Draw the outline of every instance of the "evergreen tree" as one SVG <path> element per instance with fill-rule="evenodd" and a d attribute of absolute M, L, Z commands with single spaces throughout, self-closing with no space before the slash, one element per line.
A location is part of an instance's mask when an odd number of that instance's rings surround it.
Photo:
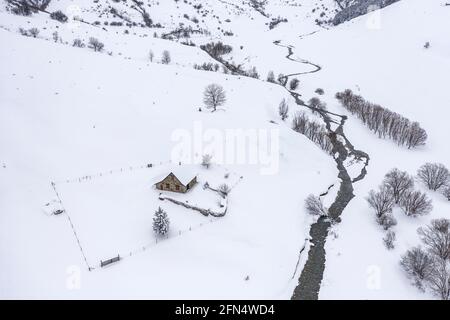
<path fill-rule="evenodd" d="M 164 235 L 168 233 L 169 229 L 170 221 L 166 213 L 160 206 L 156 212 L 155 212 L 153 220 L 153 229 L 156 234 L 160 235 Z"/>

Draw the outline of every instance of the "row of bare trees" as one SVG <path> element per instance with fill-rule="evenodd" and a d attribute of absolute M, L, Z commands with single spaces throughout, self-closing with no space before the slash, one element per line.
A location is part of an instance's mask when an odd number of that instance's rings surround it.
<path fill-rule="evenodd" d="M 425 144 L 427 139 L 427 132 L 422 128 L 418 122 L 413 122 L 399 114 L 389 110 L 379 105 L 368 102 L 362 97 L 353 93 L 349 88 L 343 92 L 337 92 L 336 97 L 348 111 L 357 116 L 366 125 L 381 138 L 385 138 L 387 137 L 393 140 L 399 145 L 408 147 L 409 149 L 417 147 Z"/>
<path fill-rule="evenodd" d="M 308 116 L 303 112 L 298 112 L 295 116 L 292 122 L 292 128 L 293 130 L 302 134 L 315 143 L 322 149 L 328 153 L 332 154 L 333 145 L 328 134 L 327 130 L 325 126 L 313 120 L 310 120 Z"/>

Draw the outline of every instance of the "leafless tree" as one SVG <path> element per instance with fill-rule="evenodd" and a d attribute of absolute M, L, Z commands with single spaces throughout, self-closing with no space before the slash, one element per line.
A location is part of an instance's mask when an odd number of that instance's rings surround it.
<path fill-rule="evenodd" d="M 421 128 L 418 122 L 412 122 L 408 119 L 379 105 L 374 104 L 364 100 L 361 96 L 356 95 L 350 90 L 348 89 L 343 92 L 337 92 L 336 97 L 348 111 L 360 118 L 366 126 L 381 138 L 387 137 L 393 140 L 399 145 L 403 145 L 411 149 L 425 144 L 427 139 L 427 134 L 425 130 Z"/>
<path fill-rule="evenodd" d="M 153 62 L 154 57 L 154 53 L 151 49 L 149 52 L 149 58 L 150 62 Z"/>
<path fill-rule="evenodd" d="M 293 130 L 302 134 L 315 143 L 325 151 L 330 154 L 332 153 L 333 145 L 327 132 L 326 128 L 322 125 L 310 120 L 309 119 L 304 112 L 298 112 L 295 116 L 292 122 L 292 128 Z"/>
<path fill-rule="evenodd" d="M 288 77 L 283 74 L 280 73 L 278 76 L 277 80 L 280 85 L 285 86 L 286 86 L 288 79 Z"/>
<path fill-rule="evenodd" d="M 422 241 L 427 247 L 430 252 L 441 259 L 446 260 L 450 260 L 450 220 L 446 219 L 436 219 L 431 221 L 431 224 L 428 226 L 419 228 L 418 233 L 420 236 Z"/>
<path fill-rule="evenodd" d="M 416 190 L 417 191 L 409 191 L 405 193 L 400 203 L 400 207 L 407 216 L 416 216 L 428 214 L 432 210 L 433 206 L 432 205 L 432 201 L 428 198 L 426 194 L 420 191 Z"/>
<path fill-rule="evenodd" d="M 217 107 L 222 105 L 225 104 L 226 100 L 226 95 L 224 90 L 223 87 L 217 84 L 210 84 L 205 88 L 203 101 L 207 107 L 208 108 L 213 109 L 213 112 L 217 110 Z"/>
<path fill-rule="evenodd" d="M 231 190 L 231 189 L 227 184 L 223 183 L 224 184 L 219 185 L 218 190 L 222 195 L 224 198 L 228 195 Z"/>
<path fill-rule="evenodd" d="M 449 202 L 450 200 L 450 186 L 446 186 L 443 190 L 443 192 L 442 192 L 445 197 L 446 197 Z"/>
<path fill-rule="evenodd" d="M 450 174 L 447 168 L 443 164 L 435 163 L 427 163 L 421 167 L 418 172 L 418 178 L 424 183 L 425 183 L 430 190 L 436 191 L 446 186 L 450 181 Z"/>
<path fill-rule="evenodd" d="M 171 58 L 170 53 L 168 50 L 164 50 L 162 55 L 161 62 L 163 64 L 169 64 L 171 62 Z"/>
<path fill-rule="evenodd" d="M 89 42 L 88 47 L 92 49 L 96 52 L 101 52 L 103 50 L 104 46 L 105 45 L 96 38 L 92 37 L 89 40 Z"/>
<path fill-rule="evenodd" d="M 30 29 L 29 30 L 30 35 L 34 38 L 37 38 L 38 34 L 39 36 L 40 30 L 36 28 L 32 28 Z"/>
<path fill-rule="evenodd" d="M 311 194 L 306 198 L 305 203 L 305 207 L 308 213 L 312 215 L 324 216 L 328 216 L 328 211 L 323 204 L 322 200 L 314 195 Z"/>
<path fill-rule="evenodd" d="M 377 217 L 377 221 L 379 225 L 383 227 L 383 229 L 387 231 L 388 230 L 394 226 L 397 225 L 397 221 L 394 216 L 390 213 L 386 213 L 382 215 Z"/>
<path fill-rule="evenodd" d="M 400 263 L 403 268 L 407 274 L 414 282 L 417 287 L 422 290 L 424 289 L 424 281 L 428 279 L 433 271 L 433 266 L 434 262 L 432 256 L 420 247 L 415 247 L 407 251 L 405 255 L 403 255 Z"/>
<path fill-rule="evenodd" d="M 428 284 L 432 292 L 439 296 L 443 300 L 450 300 L 450 267 L 448 262 L 444 260 L 435 259 L 434 262 L 433 267 L 430 274 L 427 279 Z"/>
<path fill-rule="evenodd" d="M 280 104 L 279 107 L 279 114 L 282 120 L 285 121 L 288 117 L 289 108 L 287 103 L 285 99 L 283 99 Z"/>
<path fill-rule="evenodd" d="M 386 234 L 384 238 L 383 237 L 383 241 L 385 245 L 388 250 L 391 250 L 395 248 L 395 244 L 396 236 L 395 232 L 391 230 L 389 230 Z"/>
<path fill-rule="evenodd" d="M 268 75 L 267 76 L 267 80 L 268 82 L 275 83 L 275 76 L 273 71 L 269 71 Z"/>
<path fill-rule="evenodd" d="M 205 154 L 204 156 L 203 154 L 202 161 L 201 165 L 207 169 L 211 166 L 212 156 L 208 154 Z"/>
<path fill-rule="evenodd" d="M 292 89 L 292 91 L 297 89 L 299 85 L 300 81 L 296 78 L 294 78 L 290 81 L 289 86 L 291 91 Z"/>
<path fill-rule="evenodd" d="M 8 4 L 8 9 L 15 14 L 24 15 L 30 15 L 39 11 L 45 11 L 50 3 L 52 1 L 50 0 L 6 0 L 7 6 Z"/>
<path fill-rule="evenodd" d="M 72 46 L 74 47 L 83 48 L 85 47 L 85 45 L 82 40 L 77 38 L 78 39 L 74 39 Z"/>
<path fill-rule="evenodd" d="M 394 198 L 394 203 L 399 204 L 405 193 L 410 190 L 414 187 L 414 179 L 408 173 L 404 171 L 400 171 L 399 169 L 395 168 L 386 174 L 384 181 L 384 183 L 391 191 Z"/>
<path fill-rule="evenodd" d="M 326 110 L 326 103 L 322 102 L 318 97 L 312 97 L 308 102 L 309 106 L 314 109 L 311 111 L 316 114 L 317 110 L 313 110 L 315 109 L 324 110 Z"/>
<path fill-rule="evenodd" d="M 377 219 L 384 215 L 391 212 L 394 204 L 394 199 L 391 192 L 390 192 L 389 188 L 384 185 L 380 187 L 378 192 L 371 190 L 367 199 L 369 206 L 376 210 Z"/>

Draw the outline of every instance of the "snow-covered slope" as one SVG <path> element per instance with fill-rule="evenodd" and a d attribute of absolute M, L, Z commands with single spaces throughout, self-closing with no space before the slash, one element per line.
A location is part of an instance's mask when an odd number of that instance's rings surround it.
<path fill-rule="evenodd" d="M 141 13 L 132 8 L 132 1 L 84 1 L 53 0 L 47 11 L 61 10 L 84 21 L 61 24 L 42 12 L 28 17 L 11 15 L 0 2 L 0 234 L 0 298 L 238 298 L 290 299 L 307 257 L 309 228 L 314 219 L 305 213 L 304 200 L 310 194 L 321 194 L 334 185 L 323 199 L 328 206 L 335 198 L 339 181 L 334 159 L 290 127 L 294 114 L 302 109 L 283 87 L 264 81 L 268 72 L 298 74 L 300 99 L 308 101 L 319 87 L 325 89 L 322 98 L 333 113 L 348 114 L 333 96 L 347 87 L 369 99 L 422 124 L 430 136 L 425 147 L 410 151 L 375 136 L 350 114 L 344 130 L 354 146 L 368 153 L 371 159 L 366 178 L 354 184 L 356 196 L 342 214 L 342 222 L 334 226 L 326 244 L 326 266 L 319 298 L 394 299 L 433 298 L 412 287 L 399 267 L 400 256 L 419 241 L 415 230 L 437 217 L 449 217 L 450 206 L 440 194 L 430 193 L 435 208 L 429 216 L 409 219 L 397 211 L 397 244 L 395 250 L 387 251 L 382 242 L 383 234 L 365 200 L 368 190 L 377 188 L 386 172 L 395 166 L 413 174 L 424 162 L 441 162 L 450 168 L 447 120 L 450 102 L 445 75 L 450 73 L 450 47 L 446 40 L 450 10 L 443 1 L 404 0 L 336 27 L 320 22 L 330 20 L 339 8 L 333 0 L 270 0 L 261 8 L 252 7 L 251 1 L 143 1 L 155 27 L 144 27 Z M 151 186 L 155 179 L 179 167 L 179 159 L 199 175 L 200 182 L 194 192 L 176 199 L 220 210 L 223 203 L 213 192 L 202 189 L 203 182 L 232 184 L 225 217 L 215 218 L 158 199 L 160 193 Z M 212 150 L 214 140 L 225 148 L 230 141 L 225 134 L 244 132 L 263 135 L 245 143 L 246 151 L 260 151 L 257 161 L 225 161 L 206 170 L 192 159 Z M 234 48 L 225 58 L 247 69 L 255 65 L 262 80 L 194 69 L 194 64 L 217 62 L 198 46 L 218 39 Z M 222 84 L 228 96 L 223 110 L 212 113 L 204 108 L 202 90 L 211 83 Z M 161 205 L 170 216 L 172 228 L 168 238 L 156 243 L 151 227 L 153 212 Z M 103 53 L 71 46 L 76 38 L 86 43 L 94 36 L 106 44 Z M 55 189 L 67 212 L 58 216 L 49 216 L 43 205 L 58 200 Z M 203 147 L 188 146 L 192 157 L 180 157 L 179 138 L 185 136 Z M 180 27 L 198 30 L 188 38 L 161 39 Z M 290 105 L 289 119 L 284 122 L 279 119 L 278 106 L 283 97 Z M 99 262 L 119 254 L 125 258 L 119 264 L 103 269 L 98 268 Z M 37 39 L 20 35 L 19 28 L 39 28 Z M 160 62 L 163 51 L 169 50 L 172 60 L 168 66 Z M 269 23 L 278 17 L 288 19 L 269 29 Z M 348 163 L 349 172 L 359 169 L 358 163 Z M 287 60 L 288 49 L 273 42 L 291 46 L 293 53 Z M 113 7 L 124 19 L 110 13 Z M 423 46 L 428 41 L 432 45 L 427 51 Z M 195 46 L 181 44 L 191 40 Z M 310 118 L 321 120 L 307 111 Z"/>

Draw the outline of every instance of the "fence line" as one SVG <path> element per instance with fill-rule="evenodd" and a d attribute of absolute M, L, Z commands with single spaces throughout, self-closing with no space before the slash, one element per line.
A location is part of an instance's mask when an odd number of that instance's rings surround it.
<path fill-rule="evenodd" d="M 74 178 L 60 180 L 53 183 L 57 184 L 72 183 L 79 182 L 79 183 L 92 180 L 94 178 L 99 178 L 101 177 L 118 173 L 127 172 L 135 170 L 144 169 L 150 169 L 156 166 L 160 166 L 165 165 L 172 163 L 172 162 L 173 161 L 170 160 L 166 161 L 161 161 L 157 163 L 149 163 L 144 165 L 130 166 L 117 169 L 104 171 L 97 173 L 83 176 Z M 180 165 L 180 163 L 177 164 Z"/>
<path fill-rule="evenodd" d="M 85 253 L 78 236 L 70 216 L 64 206 L 57 190 L 54 182 L 51 183 L 51 184 L 54 191 L 59 202 L 61 207 L 66 215 L 74 235 L 82 255 L 85 263 L 89 271 L 95 269 L 91 267 L 88 262 Z"/>

